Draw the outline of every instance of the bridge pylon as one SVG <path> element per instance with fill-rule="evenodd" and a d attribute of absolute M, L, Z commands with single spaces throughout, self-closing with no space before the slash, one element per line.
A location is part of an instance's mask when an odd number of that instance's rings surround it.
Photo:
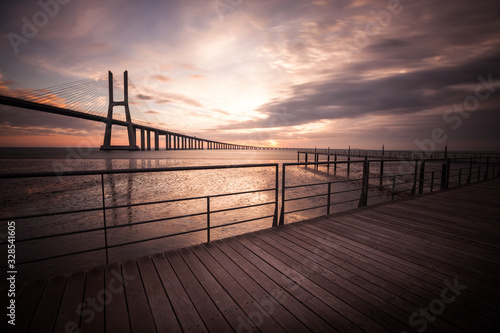
<path fill-rule="evenodd" d="M 134 126 L 133 128 L 130 112 L 128 101 L 128 71 L 124 72 L 124 101 L 114 101 L 113 94 L 113 75 L 110 70 L 108 73 L 109 99 L 108 112 L 103 145 L 101 146 L 100 150 L 111 150 L 115 149 L 126 150 L 140 150 L 136 143 L 136 136 Z M 113 121 L 113 106 L 123 106 L 125 110 L 129 144 L 128 146 L 123 146 L 111 145 L 111 136 Z"/>

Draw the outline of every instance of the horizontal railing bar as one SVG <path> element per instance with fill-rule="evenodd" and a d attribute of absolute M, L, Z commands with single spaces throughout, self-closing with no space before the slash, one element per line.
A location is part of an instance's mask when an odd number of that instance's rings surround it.
<path fill-rule="evenodd" d="M 308 196 L 300 197 L 285 199 L 284 201 L 286 202 L 299 200 L 313 198 L 315 197 L 326 196 L 329 194 L 327 193 L 323 193 L 325 194 L 320 194 L 312 195 Z"/>
<path fill-rule="evenodd" d="M 334 192 L 331 193 L 332 195 L 337 194 L 347 193 L 352 192 L 360 191 L 362 189 L 360 188 L 357 188 L 353 189 L 346 190 Z"/>
<path fill-rule="evenodd" d="M 196 213 L 184 215 L 144 221 L 130 223 L 117 225 L 109 226 L 108 225 L 106 229 L 113 229 L 143 224 L 152 223 L 171 220 L 197 216 L 206 215 L 208 212 L 199 212 L 201 213 Z M 105 230 L 104 226 L 99 228 L 96 228 L 56 234 L 17 240 L 15 242 L 22 242 L 38 240 L 50 238 L 67 236 L 75 234 L 80 234 L 89 232 L 100 231 Z M 243 206 L 220 210 L 212 211 L 209 213 L 217 213 L 221 212 L 255 207 L 267 205 L 275 204 L 275 202 L 267 202 L 253 205 Z M 8 243 L 6 242 L 0 242 L 0 246 Z"/>
<path fill-rule="evenodd" d="M 202 166 L 169 167 L 164 168 L 130 169 L 97 170 L 79 171 L 44 172 L 24 173 L 14 173 L 0 174 L 0 179 L 20 178 L 56 177 L 67 176 L 83 176 L 117 174 L 140 173 L 162 172 L 177 171 L 209 170 L 218 169 L 235 169 L 244 168 L 267 167 L 277 167 L 278 163 L 268 163 L 266 164 L 246 164 L 224 165 Z"/>
<path fill-rule="evenodd" d="M 237 210 L 241 209 L 250 208 L 268 205 L 275 204 L 277 203 L 274 200 L 273 202 L 269 202 L 256 204 L 244 206 L 234 207 L 225 209 L 215 210 L 210 210 L 210 214 Z"/>
<path fill-rule="evenodd" d="M 184 201 L 197 200 L 201 200 L 206 199 L 207 196 L 201 196 L 197 197 L 183 198 L 175 199 L 171 199 L 149 202 L 137 203 L 133 204 L 110 206 L 105 207 L 106 210 L 115 209 L 120 209 L 125 208 L 142 206 L 159 204 L 175 202 Z M 102 211 L 102 207 L 94 208 L 86 209 L 71 211 L 55 212 L 43 214 L 24 216 L 18 216 L 12 217 L 2 218 L 2 220 L 15 220 L 31 218 L 35 218 L 52 216 L 78 213 L 96 211 Z M 233 193 L 229 193 L 218 195 L 210 196 L 211 198 L 218 197 L 244 194 L 271 191 L 277 190 L 274 188 L 272 189 L 256 190 L 240 192 Z"/>
<path fill-rule="evenodd" d="M 325 207 L 329 206 L 326 204 L 324 205 L 316 206 L 308 208 L 301 209 L 285 212 L 283 213 L 285 214 L 289 214 L 298 212 L 303 211 L 322 208 Z"/>
<path fill-rule="evenodd" d="M 354 161 L 353 160 L 349 161 L 333 161 L 327 162 L 329 161 L 315 162 L 307 162 L 287 163 L 283 163 L 283 164 L 285 167 L 290 166 L 305 166 L 312 165 L 331 164 L 343 164 L 356 163 L 360 163 L 360 164 L 364 162 L 364 160 L 358 160 Z"/>
<path fill-rule="evenodd" d="M 273 215 L 269 215 L 267 216 L 261 217 L 249 219 L 241 221 L 233 222 L 221 225 L 219 225 L 211 226 L 211 229 L 214 229 L 227 226 L 230 226 L 243 223 L 249 222 L 262 219 L 268 218 L 272 218 L 275 216 Z"/>
<path fill-rule="evenodd" d="M 211 195 L 208 197 L 213 198 L 222 197 L 227 196 L 238 195 L 254 193 L 262 192 L 275 191 L 278 189 L 276 188 L 268 188 L 270 189 L 255 190 L 239 192 L 231 193 L 219 194 L 215 195 Z M 205 197 L 206 199 L 206 196 Z"/>
<path fill-rule="evenodd" d="M 102 207 L 98 207 L 100 208 L 93 208 L 83 209 L 71 211 L 56 212 L 41 214 L 32 215 L 7 217 L 0 217 L 1 221 L 14 220 L 33 218 L 46 217 L 58 215 L 82 213 L 96 211 L 102 211 Z"/>
<path fill-rule="evenodd" d="M 16 239 L 16 243 L 38 240 L 56 237 L 69 236 L 69 235 L 80 234 L 91 232 L 100 231 L 104 230 L 104 227 L 98 227 L 100 228 L 96 228 L 81 230 L 69 232 L 64 233 L 47 235 L 41 236 L 22 239 Z M 2 241 L 4 242 L 0 242 L 0 246 L 8 243 L 8 241 Z"/>
<path fill-rule="evenodd" d="M 335 205 L 337 205 L 345 203 L 359 201 L 359 198 L 354 198 L 356 199 L 352 199 L 338 202 L 334 202 L 330 204 L 330 206 Z"/>
<path fill-rule="evenodd" d="M 101 248 L 96 248 L 92 249 L 79 251 L 75 252 L 57 255 L 46 258 L 41 258 L 23 262 L 17 263 L 15 264 L 18 265 L 23 265 L 38 262 L 46 260 L 49 260 L 63 257 L 68 256 L 81 254 L 91 252 L 102 250 L 105 250 L 105 247 L 99 247 Z"/>
<path fill-rule="evenodd" d="M 166 235 L 154 237 L 151 238 L 134 241 L 123 243 L 111 245 L 108 245 L 108 249 L 111 248 L 123 246 L 140 243 L 143 242 L 165 238 L 177 236 L 186 234 L 191 233 L 204 231 L 207 229 L 205 228 L 200 228 L 198 229 L 190 230 L 173 234 Z"/>
<path fill-rule="evenodd" d="M 327 196 L 328 194 L 329 193 L 325 193 L 323 194 L 313 195 L 311 196 L 301 197 L 285 199 L 284 202 L 291 201 L 297 200 L 304 199 L 312 197 L 321 196 Z M 349 192 L 361 191 L 361 188 L 357 188 L 355 189 L 351 189 L 342 191 L 332 192 L 330 193 L 332 196 L 336 194 L 348 193 Z M 357 198 L 356 200 L 358 200 Z"/>
<path fill-rule="evenodd" d="M 130 223 L 117 225 L 107 226 L 106 229 L 113 229 L 131 226 L 145 224 L 158 222 L 172 220 L 184 218 L 188 217 L 192 217 L 205 215 L 207 214 L 206 210 L 205 212 L 202 212 L 184 215 L 178 216 L 168 217 L 156 219 Z"/>
<path fill-rule="evenodd" d="M 338 181 L 328 182 L 317 183 L 309 184 L 303 184 L 299 185 L 285 186 L 285 189 L 299 188 L 302 187 L 315 186 L 326 185 L 329 183 L 334 184 L 341 183 L 359 181 L 363 179 L 361 178 L 354 178 L 356 179 L 351 179 Z"/>

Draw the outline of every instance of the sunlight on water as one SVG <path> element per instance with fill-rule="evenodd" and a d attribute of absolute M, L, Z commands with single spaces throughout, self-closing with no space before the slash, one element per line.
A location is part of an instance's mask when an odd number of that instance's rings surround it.
<path fill-rule="evenodd" d="M 3 208 L 0 219 L 14 217 L 99 208 L 95 211 L 61 215 L 16 219 L 19 263 L 58 255 L 103 248 L 107 239 L 109 262 L 120 261 L 207 241 L 207 230 L 169 237 L 164 236 L 207 228 L 207 196 L 221 195 L 249 191 L 274 189 L 276 167 L 268 167 L 117 174 L 104 176 L 105 220 L 102 208 L 102 188 L 100 175 L 64 176 L 64 171 L 89 170 L 136 169 L 189 166 L 296 162 L 296 151 L 245 151 L 109 152 L 94 151 L 84 159 L 66 158 L 67 150 L 51 150 L 50 158 L 41 158 L 42 154 L 30 159 L 0 159 L 0 173 L 27 172 L 55 172 L 60 176 L 47 178 L 1 179 L 3 191 L 0 200 Z M 257 219 L 246 223 L 212 229 L 210 233 L 211 240 L 223 238 L 271 227 L 274 218 L 256 219 L 265 216 L 272 216 L 275 211 L 275 190 L 245 194 L 214 197 L 210 199 L 210 212 L 221 211 L 210 214 L 210 227 L 246 220 Z M 105 263 L 105 250 L 95 251 L 25 265 L 25 277 L 47 271 L 71 271 Z M 288 166 L 286 170 L 286 186 L 347 180 L 347 164 L 339 164 L 335 171 L 333 166 Z M 331 196 L 331 213 L 357 207 L 360 195 L 362 171 L 362 163 L 351 164 L 349 181 L 332 184 L 331 192 L 343 192 Z M 305 208 L 326 205 L 326 195 L 286 202 L 284 211 L 289 212 Z M 326 193 L 328 184 L 287 189 L 286 199 Z M 285 222 L 290 223 L 326 214 L 326 207 L 286 214 Z M 376 201 L 389 200 L 390 181 L 386 181 L 377 193 Z M 34 240 L 32 238 L 73 232 L 80 233 Z M 142 205 L 138 204 L 189 198 L 196 199 Z M 233 208 L 259 204 L 265 205 L 235 210 Z M 106 236 L 103 230 L 92 230 L 104 227 L 104 220 L 108 229 Z M 281 208 L 281 191 L 279 191 L 278 210 Z M 132 207 L 111 208 L 124 205 L 137 205 Z M 375 164 L 371 172 L 378 172 Z M 3 233 L 6 223 L 1 223 Z M 137 158 L 123 158 L 131 155 Z M 124 242 L 133 244 L 121 246 Z"/>

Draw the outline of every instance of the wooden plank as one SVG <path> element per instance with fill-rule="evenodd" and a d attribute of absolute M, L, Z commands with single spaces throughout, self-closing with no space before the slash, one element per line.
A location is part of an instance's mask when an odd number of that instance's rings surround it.
<path fill-rule="evenodd" d="M 105 297 L 106 297 L 105 308 L 105 320 L 106 332 L 126 333 L 130 332 L 130 323 L 126 301 L 125 288 L 129 280 L 124 280 L 120 263 L 114 263 L 105 266 L 105 287 L 107 291 Z"/>
<path fill-rule="evenodd" d="M 423 297 L 409 292 L 406 288 L 406 280 L 399 284 L 392 277 L 370 265 L 362 264 L 356 267 L 356 261 L 351 257 L 343 255 L 342 252 L 334 250 L 329 242 L 324 242 L 319 238 L 310 238 L 303 234 L 295 232 L 289 228 L 281 228 L 280 236 L 316 254 L 326 261 L 332 262 L 335 266 L 335 271 L 343 275 L 351 281 L 384 298 L 386 304 L 393 305 L 400 307 L 406 314 L 414 312 L 420 305 L 429 302 Z M 455 327 L 448 324 L 442 321 L 437 321 L 434 326 L 444 331 L 454 331 Z M 345 274 L 343 270 L 350 273 Z M 386 309 L 385 305 L 381 308 Z"/>
<path fill-rule="evenodd" d="M 385 302 L 380 297 L 369 292 L 330 270 L 328 266 L 323 261 L 319 263 L 312 260 L 316 254 L 304 255 L 285 246 L 278 246 L 275 239 L 280 237 L 271 238 L 267 236 L 272 233 L 267 232 L 258 232 L 248 236 L 249 239 L 257 245 L 271 253 L 277 258 L 291 267 L 299 269 L 304 273 L 312 280 L 326 290 L 351 304 L 356 304 L 356 309 L 386 329 L 392 332 L 397 332 L 411 329 L 408 325 L 396 319 L 390 314 L 378 310 Z M 396 307 L 392 307 L 391 310 L 396 315 L 404 315 L 404 311 Z"/>
<path fill-rule="evenodd" d="M 282 259 L 288 262 L 288 259 L 280 256 L 280 259 L 276 258 L 259 244 L 252 242 L 245 237 L 238 239 L 239 242 L 273 266 L 285 274 L 290 276 L 297 283 L 306 288 L 317 297 L 321 299 L 341 313 L 363 329 L 371 331 L 384 331 L 385 329 L 362 312 L 357 305 L 353 307 L 351 302 L 353 297 L 350 294 L 346 299 L 328 291 L 330 282 L 324 280 L 320 278 L 318 273 L 305 268 L 299 263 L 295 263 L 289 262 L 289 265 L 279 260 Z"/>
<path fill-rule="evenodd" d="M 131 330 L 133 332 L 157 332 L 151 311 L 138 268 L 135 259 L 122 263 L 122 271 L 124 278 L 126 275 L 128 282 L 125 286 L 125 291 L 130 322 Z"/>
<path fill-rule="evenodd" d="M 103 299 L 104 295 L 103 291 L 105 287 L 104 284 L 104 268 L 101 266 L 92 269 L 88 271 L 85 285 L 84 298 L 83 303 L 77 307 L 77 312 L 81 314 L 80 326 L 81 332 L 97 332 L 104 331 L 105 327 L 104 322 L 104 301 Z"/>
<path fill-rule="evenodd" d="M 427 275 L 432 276 L 441 281 L 454 278 L 460 275 L 460 280 L 470 286 L 469 292 L 473 292 L 481 296 L 485 302 L 496 304 L 493 296 L 500 292 L 494 288 L 485 289 L 481 286 L 488 282 L 488 279 L 478 277 L 478 274 L 473 274 L 459 267 L 454 267 L 447 262 L 452 258 L 454 252 L 448 253 L 448 258 L 441 261 L 434 261 L 428 257 L 424 257 L 413 250 L 408 248 L 400 247 L 394 245 L 389 242 L 382 241 L 375 236 L 360 230 L 356 230 L 337 223 L 334 228 L 338 232 L 342 232 L 342 234 L 347 236 L 354 241 L 364 244 L 371 248 L 390 254 L 403 262 L 411 265 Z M 322 224 L 327 228 L 332 228 L 331 223 L 327 224 Z"/>
<path fill-rule="evenodd" d="M 54 332 L 70 332 L 78 330 L 80 319 L 80 315 L 77 311 L 79 305 L 82 304 L 84 297 L 84 292 L 86 273 L 84 272 L 75 272 L 77 273 L 70 274 L 66 282 L 66 286 L 63 293 L 61 303 L 54 328 Z"/>
<path fill-rule="evenodd" d="M 255 292 L 250 294 L 244 286 L 239 284 L 233 277 L 238 273 L 234 271 L 229 274 L 208 252 L 199 246 L 194 248 L 196 256 L 188 249 L 179 251 L 196 276 L 200 277 L 199 281 L 202 283 L 209 294 L 213 294 L 214 289 L 220 291 L 211 298 L 217 304 L 222 302 L 221 298 L 227 296 L 234 304 L 235 312 L 225 309 L 227 313 L 220 309 L 235 331 L 246 329 L 251 329 L 255 326 L 258 330 L 266 332 L 268 331 L 277 332 L 292 331 L 296 329 L 279 319 L 284 318 L 277 313 L 280 309 L 278 304 L 269 302 L 273 310 L 271 314 L 268 306 L 267 310 L 262 302 L 270 298 L 268 293 L 256 294 Z M 303 330 L 308 332 L 307 328 L 294 318 L 288 313 L 287 319 Z M 276 307 L 277 311 L 273 311 Z"/>
<path fill-rule="evenodd" d="M 29 328 L 28 332 L 49 332 L 53 330 L 60 306 L 63 293 L 65 288 L 67 277 L 65 276 L 60 276 L 58 277 L 50 278 L 47 283 L 36 312 Z"/>
<path fill-rule="evenodd" d="M 278 304 L 288 310 L 310 330 L 314 332 L 331 331 L 335 329 L 329 325 L 323 320 L 294 297 L 285 291 L 278 285 L 261 273 L 258 278 L 254 279 L 250 276 L 239 266 L 226 255 L 216 246 L 210 243 L 206 243 L 202 245 L 224 269 L 225 267 L 244 289 L 252 295 L 256 295 L 269 308 L 268 312 L 274 313 L 276 311 L 280 311 Z M 252 265 L 247 262 L 246 265 Z M 195 253 L 198 253 L 196 248 Z M 302 327 L 302 324 L 297 327 Z"/>
<path fill-rule="evenodd" d="M 15 327 L 8 325 L 6 331 L 27 332 L 37 308 L 42 294 L 45 288 L 46 280 L 37 280 L 32 282 L 27 283 L 21 296 L 17 302 L 16 300 L 16 323 Z"/>
<path fill-rule="evenodd" d="M 381 234 L 393 237 L 403 236 L 408 240 L 417 245 L 426 246 L 439 250 L 444 248 L 447 246 L 454 246 L 457 252 L 467 255 L 467 257 L 473 257 L 468 261 L 474 263 L 478 260 L 490 263 L 495 262 L 496 259 L 473 250 L 467 251 L 461 247 L 463 243 L 449 238 L 447 240 L 432 233 L 424 232 L 419 228 L 413 228 L 406 226 L 398 220 L 388 219 L 386 216 L 378 214 L 378 212 L 372 212 L 369 214 L 353 214 L 352 216 L 358 218 L 358 223 L 365 226 L 371 230 L 377 231 Z"/>
<path fill-rule="evenodd" d="M 179 332 L 183 332 L 173 310 L 169 299 L 165 291 L 158 275 L 152 261 L 151 257 L 145 257 L 137 260 L 138 264 L 144 286 L 149 302 L 154 321 L 158 332 L 170 332 L 174 333 Z"/>
<path fill-rule="evenodd" d="M 416 228 L 412 229 L 408 228 L 403 232 L 395 231 L 399 220 L 391 220 L 393 228 L 386 226 L 382 227 L 378 224 L 375 228 L 372 222 L 374 219 L 369 219 L 364 216 L 355 216 L 349 217 L 345 216 L 335 220 L 335 223 L 344 225 L 344 226 L 358 230 L 363 233 L 369 233 L 371 236 L 388 243 L 393 246 L 402 247 L 426 256 L 432 260 L 443 261 L 448 259 L 445 255 L 449 252 L 457 253 L 449 264 L 456 268 L 470 272 L 474 274 L 478 273 L 481 275 L 495 274 L 500 273 L 500 268 L 492 266 L 489 261 L 482 260 L 476 256 L 472 256 L 470 252 L 466 250 L 470 246 L 464 247 L 463 244 L 451 244 L 441 238 L 430 235 L 426 238 L 417 236 Z"/>
<path fill-rule="evenodd" d="M 172 305 L 172 307 L 183 330 L 191 332 L 207 332 L 207 329 L 182 285 L 170 264 L 163 254 L 157 254 L 152 257 L 155 266 L 163 286 Z"/>
<path fill-rule="evenodd" d="M 165 253 L 165 255 L 172 266 L 181 283 L 186 291 L 208 330 L 212 332 L 219 332 L 232 331 L 231 327 L 214 303 L 195 277 L 178 252 L 174 251 Z"/>
<path fill-rule="evenodd" d="M 242 237 L 237 237 L 227 240 L 215 242 L 218 248 L 231 258 L 239 263 L 240 267 L 259 281 L 266 281 L 261 278 L 262 274 L 270 279 L 271 285 L 275 284 L 281 287 L 281 288 L 306 306 L 338 331 L 347 332 L 365 332 L 355 324 L 340 313 L 334 303 L 314 296 L 314 290 L 311 291 L 310 285 L 307 280 L 302 284 L 299 276 L 297 276 L 298 280 L 294 279 L 295 275 L 286 274 L 264 260 L 244 246 L 238 241 Z"/>
<path fill-rule="evenodd" d="M 216 278 L 205 266 L 206 264 L 201 262 L 189 249 L 179 251 L 194 275 L 198 277 L 198 281 L 202 284 L 207 293 L 231 326 L 236 331 L 244 329 L 248 329 L 257 330 L 256 325 L 249 317 L 238 303 L 239 300 L 233 299 L 226 289 L 222 286 Z M 245 305 L 243 308 L 246 309 Z"/>
<path fill-rule="evenodd" d="M 409 283 L 406 288 L 412 292 L 428 299 L 433 299 L 436 295 L 440 293 L 443 287 L 443 280 L 432 279 L 429 275 L 421 274 L 415 274 L 415 271 L 403 265 L 403 261 L 391 258 L 384 253 L 378 251 L 359 243 L 353 242 L 349 239 L 334 233 L 325 229 L 317 229 L 317 225 L 307 224 L 298 229 L 302 233 L 312 233 L 313 237 L 330 237 L 329 241 L 334 241 L 337 245 L 341 244 L 346 247 L 340 248 L 349 251 L 353 251 L 359 254 L 358 260 L 366 263 L 366 267 L 372 266 L 390 274 L 388 276 L 397 277 L 403 281 L 407 281 Z M 494 313 L 493 308 L 480 306 L 475 306 L 476 312 L 482 313 L 492 319 L 497 317 Z M 455 301 L 458 304 L 474 304 L 466 295 L 463 295 Z"/>

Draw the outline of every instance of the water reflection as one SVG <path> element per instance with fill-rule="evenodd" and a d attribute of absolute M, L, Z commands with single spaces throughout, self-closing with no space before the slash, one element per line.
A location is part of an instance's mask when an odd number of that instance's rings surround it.
<path fill-rule="evenodd" d="M 134 204 L 231 193 L 261 189 L 269 189 L 275 186 L 275 168 L 253 168 L 122 174 L 105 175 L 104 182 L 107 227 L 124 226 L 107 230 L 108 245 L 113 246 L 128 242 L 137 242 L 151 238 L 156 239 L 125 246 L 117 246 L 109 249 L 110 262 L 124 260 L 206 241 L 207 233 L 203 231 L 166 238 L 158 237 L 205 228 L 207 223 L 206 198 L 186 201 L 168 202 L 130 207 Z M 0 194 L 4 216 L 36 214 L 102 207 L 102 190 L 100 176 L 80 176 L 57 179 L 26 179 L 2 180 L 2 186 L 10 191 Z M 87 231 L 82 233 L 19 243 L 19 261 L 28 261 L 44 257 L 102 247 L 105 239 L 104 231 L 88 231 L 103 227 L 102 208 L 96 211 L 77 214 L 53 215 L 49 217 L 18 220 L 18 240 L 42 236 L 81 231 Z M 215 226 L 274 214 L 274 206 L 270 205 L 234 210 L 227 209 L 275 201 L 275 192 L 270 191 L 248 194 L 211 198 L 211 211 L 225 210 L 211 215 L 211 225 Z M 142 169 L 184 165 L 221 164 L 242 162 L 223 160 L 172 160 L 156 159 L 115 159 L 89 160 L 85 162 L 85 169 Z M 39 276 L 44 271 L 53 274 L 57 269 L 69 271 L 104 263 L 105 259 L 104 251 L 100 250 L 79 255 L 54 259 L 51 263 L 43 262 L 25 267 L 24 273 L 32 272 L 32 276 Z M 336 175 L 325 166 L 313 167 L 295 167 L 287 169 L 286 186 L 346 179 L 347 166 L 339 163 Z M 359 196 L 359 183 L 353 180 L 361 176 L 361 164 L 350 168 L 350 182 L 332 186 L 335 193 L 351 188 L 355 191 L 332 196 L 332 212 L 356 207 Z M 219 239 L 272 226 L 272 217 L 247 223 L 213 229 L 210 238 Z M 286 204 L 287 211 L 325 204 L 325 197 L 316 197 Z M 287 223 L 325 214 L 326 208 L 287 214 Z M 298 188 L 287 192 L 287 198 L 325 193 L 325 185 L 314 188 Z M 54 160 L 32 162 L 34 172 L 46 163 L 51 166 Z M 156 222 L 141 224 L 134 223 L 152 220 Z M 122 208 L 110 208 L 121 205 L 127 205 Z M 259 160 L 245 162 L 263 163 Z M 386 172 L 396 172 L 387 167 Z M 378 172 L 375 166 L 372 172 Z"/>

